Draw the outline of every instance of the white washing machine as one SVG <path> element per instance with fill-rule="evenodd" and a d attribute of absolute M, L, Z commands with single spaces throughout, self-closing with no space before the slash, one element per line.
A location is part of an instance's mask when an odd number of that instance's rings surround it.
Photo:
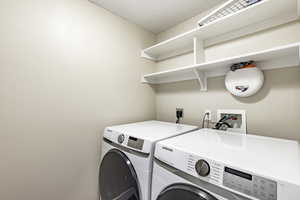
<path fill-rule="evenodd" d="M 195 126 L 181 125 L 157 121 L 148 121 L 109 127 L 105 129 L 102 145 L 102 155 L 99 173 L 99 178 L 100 196 L 102 200 L 150 200 L 150 195 L 154 147 L 157 141 L 175 136 L 197 129 Z"/>
<path fill-rule="evenodd" d="M 207 129 L 203 129 L 156 143 L 155 158 L 153 169 L 152 192 L 152 200 L 261 200 L 300 200 L 300 151 L 299 142 L 295 141 L 232 133 Z"/>

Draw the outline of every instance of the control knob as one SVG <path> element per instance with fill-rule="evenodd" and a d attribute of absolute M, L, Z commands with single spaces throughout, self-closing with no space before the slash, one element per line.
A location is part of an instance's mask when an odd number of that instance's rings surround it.
<path fill-rule="evenodd" d="M 205 177 L 209 175 L 210 173 L 210 167 L 208 162 L 202 159 L 202 160 L 197 161 L 196 165 L 195 166 L 196 171 L 200 176 Z"/>
<path fill-rule="evenodd" d="M 123 134 L 121 134 L 119 135 L 117 141 L 118 139 L 118 143 L 122 144 L 123 143 L 125 139 L 125 135 Z"/>

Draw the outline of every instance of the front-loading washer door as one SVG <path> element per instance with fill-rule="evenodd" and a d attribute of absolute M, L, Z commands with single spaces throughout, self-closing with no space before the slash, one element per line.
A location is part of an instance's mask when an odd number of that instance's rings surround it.
<path fill-rule="evenodd" d="M 102 160 L 100 167 L 99 178 L 99 183 L 101 200 L 140 200 L 138 179 L 135 171 L 130 161 L 126 155 L 117 149 L 113 149 L 106 153 Z"/>
<path fill-rule="evenodd" d="M 218 200 L 217 198 L 205 191 L 195 187 L 191 185 L 183 184 L 174 184 L 176 185 L 172 185 L 163 190 L 158 197 L 157 200 Z"/>

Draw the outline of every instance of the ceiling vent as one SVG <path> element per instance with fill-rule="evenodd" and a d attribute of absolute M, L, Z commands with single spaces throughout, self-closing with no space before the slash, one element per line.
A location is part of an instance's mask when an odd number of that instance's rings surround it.
<path fill-rule="evenodd" d="M 208 15 L 203 18 L 198 22 L 199 26 L 203 26 L 211 23 L 217 20 L 221 19 L 225 17 L 233 14 L 244 9 L 257 3 L 264 0 L 230 0 L 212 12 Z"/>

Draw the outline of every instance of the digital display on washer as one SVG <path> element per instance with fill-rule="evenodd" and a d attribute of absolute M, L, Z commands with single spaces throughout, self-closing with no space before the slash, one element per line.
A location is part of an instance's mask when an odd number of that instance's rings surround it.
<path fill-rule="evenodd" d="M 137 138 L 133 137 L 131 137 L 130 135 L 129 140 L 135 141 L 139 140 Z"/>
<path fill-rule="evenodd" d="M 138 138 L 132 137 L 130 135 L 128 142 L 128 143 L 127 145 L 132 148 L 136 149 L 141 150 L 143 149 L 144 141 L 144 140 Z"/>
<path fill-rule="evenodd" d="M 236 170 L 228 167 L 225 167 L 225 172 L 226 172 L 233 175 L 243 178 L 247 179 L 248 180 L 252 180 L 252 175 Z"/>

